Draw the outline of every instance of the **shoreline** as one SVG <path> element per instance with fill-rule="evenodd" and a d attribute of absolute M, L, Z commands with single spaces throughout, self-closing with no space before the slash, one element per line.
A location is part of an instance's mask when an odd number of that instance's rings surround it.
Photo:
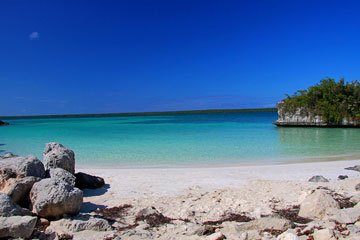
<path fill-rule="evenodd" d="M 143 166 L 139 165 L 130 165 L 108 164 L 87 164 L 79 163 L 76 167 L 80 169 L 130 169 L 128 170 L 137 169 L 179 169 L 206 168 L 228 168 L 239 167 L 262 166 L 282 165 L 293 164 L 309 163 L 326 162 L 349 161 L 355 161 L 360 160 L 360 155 L 353 154 L 345 156 L 323 157 L 296 158 L 290 160 L 268 161 L 245 162 L 243 163 L 229 163 L 199 164 L 195 164 L 181 165 L 177 164 L 173 165 L 168 164 L 156 165 L 147 165 Z"/>
<path fill-rule="evenodd" d="M 247 184 L 252 181 L 279 181 L 305 183 L 313 176 L 318 175 L 322 175 L 331 182 L 336 182 L 339 175 L 347 175 L 349 179 L 360 178 L 360 173 L 355 171 L 345 170 L 344 168 L 360 164 L 360 159 L 355 160 L 319 162 L 267 165 L 238 166 L 228 167 L 206 168 L 158 168 L 136 169 L 96 168 L 77 168 L 77 171 L 96 175 L 104 178 L 107 186 L 103 194 L 98 194 L 97 190 L 88 190 L 88 201 L 97 204 L 101 203 L 110 206 L 114 204 L 114 199 L 133 198 L 171 196 L 175 196 L 183 193 L 190 189 L 197 189 L 203 191 L 214 191 L 218 189 L 238 188 Z"/>

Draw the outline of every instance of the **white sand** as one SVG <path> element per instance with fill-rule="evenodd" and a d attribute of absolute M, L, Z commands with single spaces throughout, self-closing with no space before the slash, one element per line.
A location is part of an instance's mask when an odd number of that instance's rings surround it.
<path fill-rule="evenodd" d="M 106 190 L 102 189 L 98 190 L 90 190 L 85 192 L 85 201 L 106 206 L 112 206 L 118 203 L 122 199 L 151 198 L 172 197 L 186 194 L 191 190 L 196 190 L 202 192 L 209 191 L 213 191 L 217 189 L 238 189 L 243 187 L 256 180 L 287 181 L 298 183 L 306 183 L 310 177 L 317 175 L 321 175 L 333 182 L 340 182 L 336 178 L 340 175 L 347 175 L 350 179 L 359 178 L 360 174 L 359 172 L 348 170 L 344 170 L 344 168 L 360 164 L 360 160 L 346 161 L 318 162 L 274 165 L 226 167 L 206 168 L 178 168 L 156 169 L 78 169 L 76 170 L 103 177 L 106 183 Z"/>
<path fill-rule="evenodd" d="M 98 208 L 120 206 L 130 206 L 121 221 L 115 223 L 114 227 L 121 227 L 127 229 L 116 232 L 105 232 L 101 234 L 114 234 L 119 236 L 123 239 L 207 239 L 206 236 L 199 236 L 195 234 L 195 230 L 201 228 L 206 221 L 217 221 L 232 214 L 245 215 L 254 219 L 258 219 L 264 216 L 272 216 L 275 209 L 287 209 L 298 205 L 310 194 L 316 189 L 321 188 L 344 197 L 359 201 L 360 193 L 354 188 L 360 181 L 360 172 L 343 169 L 360 164 L 360 160 L 346 161 L 318 162 L 274 165 L 203 168 L 134 169 L 78 169 L 76 170 L 103 177 L 107 185 L 103 188 L 95 190 L 85 190 L 82 212 L 90 212 Z M 165 224 L 158 227 L 148 229 L 149 225 L 145 222 L 135 226 L 136 216 L 145 212 L 157 211 L 174 220 L 169 224 Z M 221 232 L 230 239 L 238 239 L 241 233 L 236 230 L 240 223 L 233 221 L 221 223 Z M 319 183 L 307 182 L 313 175 L 322 175 L 330 180 L 330 182 Z M 347 175 L 349 179 L 341 180 L 337 179 L 339 175 Z M 250 237 L 247 239 L 258 239 L 259 237 Z M 277 239 L 275 236 L 265 239 Z M 88 236 L 79 239 L 89 239 Z M 101 239 L 94 235 L 96 239 Z"/>

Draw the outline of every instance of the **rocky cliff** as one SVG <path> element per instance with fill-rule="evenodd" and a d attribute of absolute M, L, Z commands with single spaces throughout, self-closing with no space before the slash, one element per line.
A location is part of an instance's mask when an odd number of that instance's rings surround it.
<path fill-rule="evenodd" d="M 320 115 L 312 114 L 309 110 L 304 107 L 298 108 L 293 112 L 286 111 L 284 105 L 284 101 L 282 101 L 277 104 L 278 112 L 278 120 L 272 123 L 278 126 L 299 127 L 360 127 L 359 123 L 352 121 L 348 119 L 343 119 L 342 124 L 329 124 L 324 121 Z"/>

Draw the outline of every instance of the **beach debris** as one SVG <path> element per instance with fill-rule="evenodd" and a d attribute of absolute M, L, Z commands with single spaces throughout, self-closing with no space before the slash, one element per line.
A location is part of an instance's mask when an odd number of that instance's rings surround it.
<path fill-rule="evenodd" d="M 113 221 L 121 220 L 122 219 L 129 214 L 128 213 L 128 212 L 133 206 L 129 204 L 125 204 L 120 206 L 108 208 L 100 208 L 95 210 L 94 213 L 106 219 Z"/>
<path fill-rule="evenodd" d="M 76 178 L 74 175 L 67 171 L 61 168 L 49 168 L 51 169 L 46 170 L 46 177 L 49 178 L 57 179 L 65 182 L 70 185 L 74 187 L 75 185 Z"/>
<path fill-rule="evenodd" d="M 105 184 L 105 182 L 103 178 L 97 176 L 93 176 L 82 172 L 79 172 L 75 174 L 76 179 L 75 184 L 75 186 L 81 189 L 95 189 L 103 187 Z"/>
<path fill-rule="evenodd" d="M 215 234 L 216 229 L 217 229 L 221 228 L 217 226 L 204 225 L 198 224 L 192 224 L 189 228 L 187 233 L 186 235 L 190 236 L 194 236 L 194 235 L 199 236 L 203 236 L 212 235 L 214 232 Z"/>
<path fill-rule="evenodd" d="M 223 223 L 224 222 L 230 221 L 233 222 L 248 222 L 255 219 L 249 217 L 245 215 L 245 213 L 240 214 L 234 213 L 227 213 L 229 214 L 224 214 L 220 220 L 210 221 L 203 222 L 202 224 L 207 225 L 219 225 Z"/>
<path fill-rule="evenodd" d="M 37 217 L 29 216 L 12 216 L 10 217 L 0 217 L 0 238 L 29 238 L 31 235 L 35 227 L 37 221 Z"/>
<path fill-rule="evenodd" d="M 360 172 L 360 165 L 356 165 L 352 167 L 348 167 L 344 169 L 346 170 L 351 170 Z"/>
<path fill-rule="evenodd" d="M 30 199 L 32 206 L 32 212 L 41 217 L 50 218 L 54 218 L 61 217 L 65 214 L 75 215 L 80 211 L 83 201 L 83 192 L 79 189 L 71 186 L 63 181 L 51 178 L 47 178 L 40 181 L 34 184 L 30 192 Z"/>
<path fill-rule="evenodd" d="M 74 152 L 66 147 L 59 143 L 53 142 L 49 143 L 47 143 L 44 150 L 43 157 L 44 164 L 46 169 L 53 168 L 61 168 L 73 174 L 75 173 L 75 156 Z"/>
<path fill-rule="evenodd" d="M 348 176 L 346 175 L 339 175 L 338 178 L 338 180 L 343 180 L 348 178 Z"/>
<path fill-rule="evenodd" d="M 304 201 L 300 204 L 300 210 L 298 215 L 301 217 L 311 219 L 319 219 L 319 220 L 323 219 L 326 214 L 326 211 L 330 208 L 335 208 L 339 209 L 340 207 L 338 202 L 329 194 L 324 190 L 320 189 L 316 190 L 306 197 Z"/>
<path fill-rule="evenodd" d="M 156 209 L 157 208 L 152 207 L 150 208 L 146 208 L 141 210 L 137 215 L 135 221 L 138 222 L 138 221 L 142 221 L 146 222 L 149 226 L 149 228 L 159 227 L 159 226 L 170 223 L 173 219 L 165 216 Z"/>
<path fill-rule="evenodd" d="M 329 180 L 324 177 L 320 175 L 317 175 L 312 177 L 307 181 L 312 182 L 329 182 Z"/>
<path fill-rule="evenodd" d="M 292 206 L 285 209 L 279 209 L 273 208 L 273 213 L 277 215 L 282 218 L 290 220 L 290 221 L 295 223 L 304 224 L 308 223 L 312 221 L 312 219 L 301 217 L 298 215 L 300 210 L 300 206 L 298 205 L 294 205 L 296 206 Z"/>

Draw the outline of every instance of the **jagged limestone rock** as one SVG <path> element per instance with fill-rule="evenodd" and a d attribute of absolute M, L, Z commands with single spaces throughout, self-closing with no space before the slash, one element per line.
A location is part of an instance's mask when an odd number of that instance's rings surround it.
<path fill-rule="evenodd" d="M 36 214 L 41 217 L 60 217 L 66 214 L 74 215 L 80 212 L 83 201 L 83 192 L 79 189 L 72 186 L 60 180 L 49 178 L 35 183 L 30 193 L 30 199 L 32 206 L 32 211 Z"/>
<path fill-rule="evenodd" d="M 305 200 L 301 203 L 300 208 L 299 214 L 297 214 L 301 217 L 312 219 L 323 219 L 326 214 L 327 209 L 335 208 L 339 209 L 340 208 L 338 203 L 328 194 L 325 191 L 321 190 L 316 190 L 311 194 L 307 196 Z"/>
<path fill-rule="evenodd" d="M 37 221 L 37 217 L 27 216 L 12 216 L 10 217 L 0 217 L 0 238 L 29 238 L 31 235 L 33 231 Z"/>
<path fill-rule="evenodd" d="M 44 164 L 46 169 L 55 168 L 61 168 L 73 174 L 75 173 L 75 155 L 73 151 L 67 148 L 59 143 L 51 142 L 52 143 L 47 143 L 44 152 Z"/>

